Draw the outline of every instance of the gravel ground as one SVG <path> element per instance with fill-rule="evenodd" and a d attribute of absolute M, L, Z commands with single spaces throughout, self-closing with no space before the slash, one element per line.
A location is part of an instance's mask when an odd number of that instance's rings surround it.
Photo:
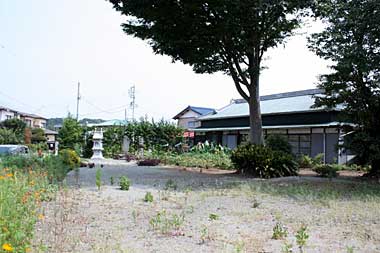
<path fill-rule="evenodd" d="M 67 177 L 68 188 L 59 192 L 56 200 L 45 204 L 43 210 L 45 218 L 38 222 L 36 230 L 35 252 L 281 252 L 286 242 L 293 245 L 294 252 L 299 252 L 294 235 L 302 224 L 307 224 L 310 237 L 304 252 L 350 252 L 350 247 L 356 252 L 380 252 L 380 203 L 373 201 L 352 201 L 342 200 L 331 202 L 302 201 L 284 196 L 276 196 L 253 190 L 250 186 L 261 183 L 256 179 L 247 179 L 230 174 L 222 175 L 215 171 L 200 173 L 171 168 L 157 167 L 138 167 L 132 164 L 118 166 L 106 165 L 102 170 L 104 186 L 98 192 L 95 186 L 95 169 L 82 168 L 78 173 L 72 172 Z M 129 191 L 120 191 L 117 186 L 110 186 L 110 176 L 116 180 L 122 175 L 127 175 L 133 183 Z M 287 227 L 289 236 L 281 241 L 272 239 L 273 227 L 279 221 Z M 164 190 L 167 179 L 172 179 L 177 186 L 177 190 L 172 189 Z M 282 180 L 273 180 L 274 185 L 301 180 L 298 178 L 290 178 Z M 142 201 L 147 191 L 152 193 L 154 201 L 150 203 Z"/>

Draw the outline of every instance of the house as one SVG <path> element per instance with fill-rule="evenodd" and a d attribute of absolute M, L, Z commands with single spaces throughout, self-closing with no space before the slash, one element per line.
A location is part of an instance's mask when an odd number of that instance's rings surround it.
<path fill-rule="evenodd" d="M 216 112 L 215 111 L 215 109 L 202 107 L 188 106 L 183 110 L 175 116 L 174 115 L 173 119 L 178 121 L 177 122 L 178 127 L 181 127 L 185 129 L 192 129 L 198 127 L 199 125 L 198 126 L 199 121 L 196 120 L 201 116 L 204 116 L 208 114 Z"/>
<path fill-rule="evenodd" d="M 34 114 L 26 113 L 15 110 L 8 108 L 0 106 L 0 122 L 6 120 L 14 118 L 17 118 L 22 120 L 26 123 L 27 127 L 36 128 L 40 128 L 45 129 L 46 127 L 47 119 L 41 116 Z"/>
<path fill-rule="evenodd" d="M 41 116 L 34 114 L 26 113 L 22 112 L 18 112 L 19 118 L 25 122 L 27 126 L 28 127 L 35 128 L 39 128 L 46 129 L 47 119 Z"/>
<path fill-rule="evenodd" d="M 343 134 L 342 126 L 352 124 L 348 123 L 343 123 L 339 121 L 339 112 L 341 108 L 337 108 L 330 110 L 312 107 L 314 103 L 314 96 L 322 93 L 324 91 L 317 89 L 306 90 L 276 94 L 261 97 L 261 107 L 264 135 L 277 134 L 286 136 L 292 147 L 293 153 L 297 155 L 304 155 L 315 156 L 323 152 L 325 162 L 331 163 L 335 161 L 341 163 L 346 159 L 344 150 L 338 149 L 338 144 L 342 139 Z M 192 129 L 195 133 L 195 143 L 206 141 L 206 140 L 221 144 L 233 149 L 239 144 L 248 140 L 249 130 L 249 107 L 247 101 L 240 99 L 234 99 L 230 104 L 219 110 L 198 118 L 199 124 L 197 128 Z"/>
<path fill-rule="evenodd" d="M 12 109 L 0 106 L 0 122 L 4 121 L 5 120 L 13 118 L 17 115 L 17 111 L 13 110 Z"/>

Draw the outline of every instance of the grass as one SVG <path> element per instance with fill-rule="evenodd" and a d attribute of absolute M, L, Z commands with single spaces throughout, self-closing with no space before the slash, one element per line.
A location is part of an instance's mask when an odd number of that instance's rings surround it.
<path fill-rule="evenodd" d="M 40 158 L 32 156 L 12 156 L 8 157 L 1 157 L 0 172 L 0 249 L 6 252 L 29 252 L 31 249 L 31 243 L 34 233 L 34 225 L 40 219 L 44 219 L 43 213 L 39 213 L 41 209 L 41 202 L 53 199 L 58 187 L 55 183 L 60 181 L 68 170 L 63 164 L 59 157 L 52 157 Z"/>

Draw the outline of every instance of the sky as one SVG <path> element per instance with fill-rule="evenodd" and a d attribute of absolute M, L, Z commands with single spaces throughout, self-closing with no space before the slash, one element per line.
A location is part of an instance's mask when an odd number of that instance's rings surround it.
<path fill-rule="evenodd" d="M 239 97 L 231 77 L 221 74 L 195 74 L 190 67 L 179 62 L 173 63 L 169 57 L 154 54 L 145 41 L 126 35 L 119 26 L 126 19 L 113 9 L 111 4 L 104 0 L 68 0 L 62 1 L 40 0 L 0 0 L 0 105 L 21 111 L 38 114 L 45 117 L 65 117 L 69 112 L 76 115 L 77 82 L 81 83 L 79 111 L 79 118 L 123 119 L 127 107 L 127 118 L 132 116 L 128 91 L 131 86 L 136 85 L 136 118 L 144 116 L 157 119 L 170 119 L 189 105 L 214 108 L 218 109 L 228 104 L 231 99 Z M 321 30 L 322 24 L 309 22 L 304 29 L 299 30 L 297 35 L 288 40 L 287 44 L 267 52 L 264 64 L 267 68 L 262 73 L 260 91 L 262 95 L 306 89 L 315 88 L 320 74 L 329 73 L 328 63 L 307 50 L 306 35 Z"/>

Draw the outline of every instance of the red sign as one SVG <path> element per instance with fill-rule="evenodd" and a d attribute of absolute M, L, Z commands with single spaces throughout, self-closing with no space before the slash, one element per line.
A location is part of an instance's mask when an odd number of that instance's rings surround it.
<path fill-rule="evenodd" d="M 195 135 L 194 132 L 184 132 L 184 135 L 182 135 L 186 138 L 194 138 Z"/>

